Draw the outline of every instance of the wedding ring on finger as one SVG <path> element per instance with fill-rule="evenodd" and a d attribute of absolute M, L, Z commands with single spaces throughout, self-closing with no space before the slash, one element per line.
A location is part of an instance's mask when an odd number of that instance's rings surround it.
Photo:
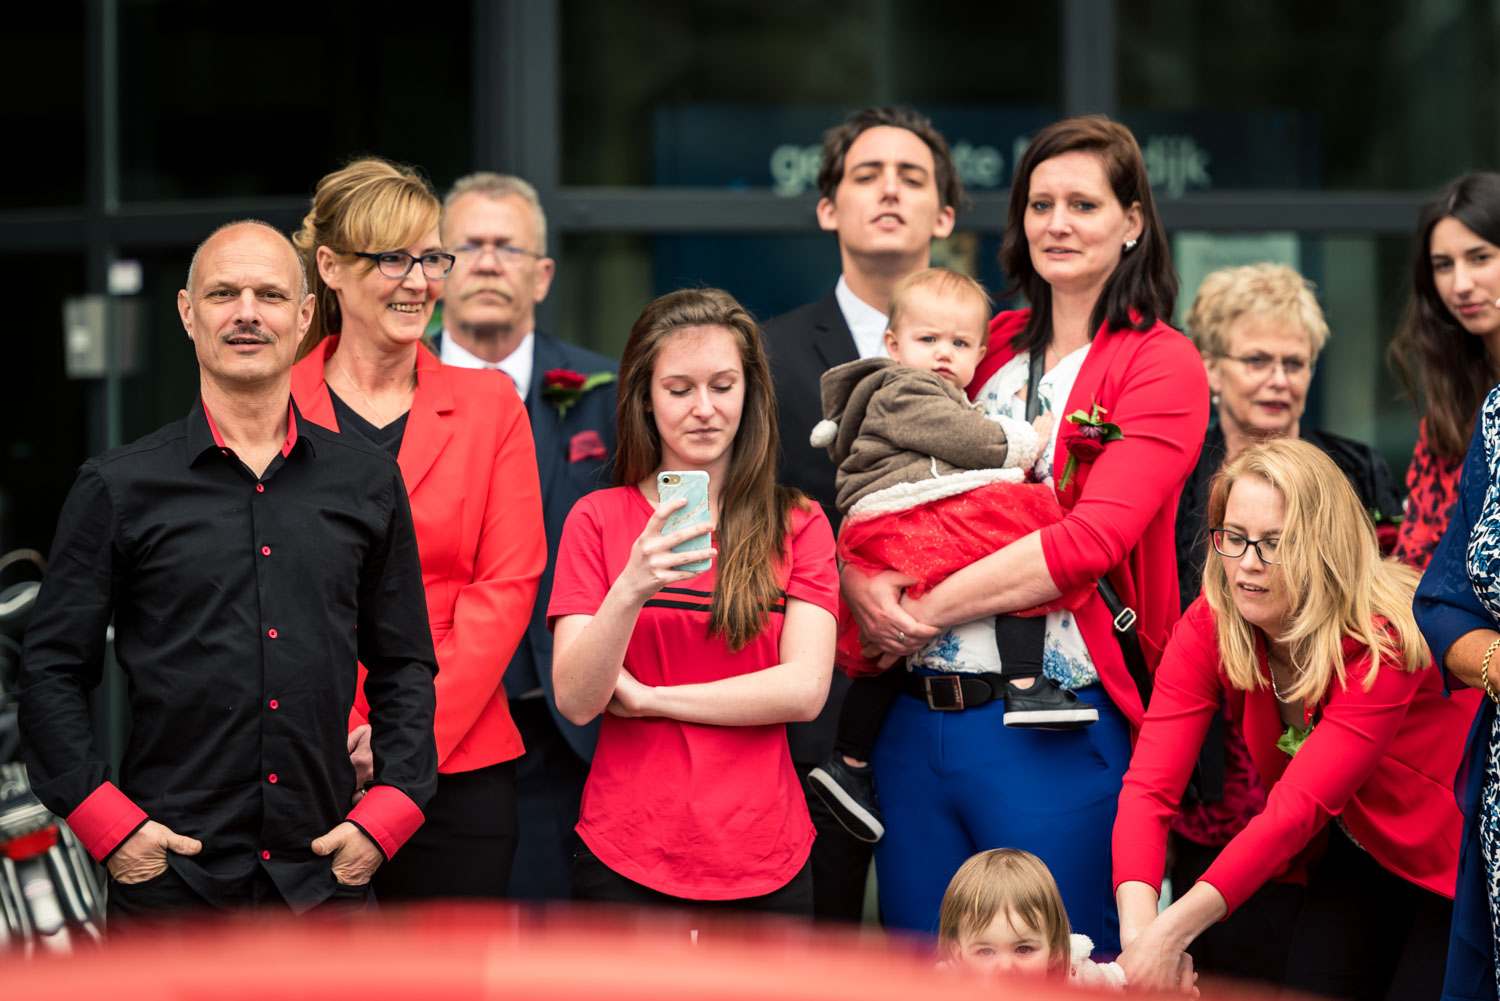
<path fill-rule="evenodd" d="M 903 630 L 898 630 L 897 636 L 898 638 L 898 642 L 902 643 L 906 643 L 906 635 Z"/>

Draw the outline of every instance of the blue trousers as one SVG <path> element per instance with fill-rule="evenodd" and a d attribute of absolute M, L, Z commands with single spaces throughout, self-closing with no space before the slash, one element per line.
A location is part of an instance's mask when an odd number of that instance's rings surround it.
<path fill-rule="evenodd" d="M 1112 893 L 1111 836 L 1122 779 L 1130 758 L 1129 726 L 1125 718 L 1096 683 L 1075 693 L 1099 709 L 1099 722 L 1075 731 L 1010 729 L 1003 725 L 1003 700 L 956 712 L 932 711 L 921 701 L 903 694 L 896 699 L 874 748 L 872 763 L 886 831 L 875 850 L 882 917 L 886 926 L 935 935 L 942 896 L 953 874 L 966 859 L 980 851 L 1001 847 L 1022 848 L 1040 857 L 1056 878 L 1074 932 L 1088 935 L 1101 952 L 1119 951 L 1118 917 Z"/>

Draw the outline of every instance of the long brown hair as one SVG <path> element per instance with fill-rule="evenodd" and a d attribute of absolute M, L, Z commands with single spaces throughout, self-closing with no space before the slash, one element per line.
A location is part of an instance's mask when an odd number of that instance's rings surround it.
<path fill-rule="evenodd" d="M 1500 374 L 1482 339 L 1467 332 L 1442 301 L 1433 276 L 1429 244 L 1434 227 L 1445 218 L 1453 218 L 1485 240 L 1500 247 L 1500 173 L 1469 173 L 1448 183 L 1421 206 L 1412 251 L 1412 294 L 1401 328 L 1388 351 L 1389 364 L 1414 398 L 1419 390 L 1426 407 L 1426 430 L 1429 446 L 1439 455 L 1458 458 L 1466 454 L 1481 405 Z"/>
<path fill-rule="evenodd" d="M 1136 247 L 1126 252 L 1102 289 L 1089 322 L 1090 338 L 1106 320 L 1112 329 L 1147 330 L 1160 319 L 1171 319 L 1176 300 L 1178 282 L 1139 146 L 1129 129 L 1098 114 L 1061 120 L 1042 129 L 1032 139 L 1016 165 L 999 263 L 1014 285 L 1004 295 L 1023 294 L 1032 308 L 1027 326 L 1011 340 L 1016 351 L 1044 349 L 1051 336 L 1051 287 L 1034 269 L 1025 230 L 1030 178 L 1036 166 L 1049 159 L 1075 150 L 1099 156 L 1111 190 L 1124 210 L 1138 203 L 1144 225 Z"/>
<path fill-rule="evenodd" d="M 1372 523 L 1348 480 L 1322 449 L 1299 439 L 1283 438 L 1252 445 L 1224 467 L 1214 481 L 1208 507 L 1209 525 L 1221 526 L 1232 486 L 1241 478 L 1257 477 L 1280 492 L 1286 509 L 1277 552 L 1281 581 L 1290 602 L 1287 632 L 1272 638 L 1288 644 L 1297 678 L 1286 697 L 1318 702 L 1334 682 L 1347 685 L 1341 641 L 1347 636 L 1372 653 L 1371 666 L 1362 683 L 1367 691 L 1383 659 L 1393 659 L 1407 672 L 1431 665 L 1430 651 L 1415 622 L 1411 605 L 1419 575 L 1408 566 L 1382 558 Z M 1232 687 L 1245 690 L 1267 687 L 1258 670 L 1255 628 L 1240 615 L 1233 601 L 1223 562 L 1211 550 L 1204 569 L 1203 592 L 1214 613 L 1221 658 Z M 1376 618 L 1387 620 L 1388 630 L 1377 623 Z"/>
<path fill-rule="evenodd" d="M 376 157 L 358 159 L 319 180 L 309 211 L 291 240 L 301 256 L 318 301 L 311 328 L 299 347 L 298 358 L 306 357 L 327 335 L 340 333 L 342 324 L 336 293 L 325 284 L 317 266 L 317 247 L 325 245 L 343 257 L 352 258 L 352 252 L 381 252 L 404 248 L 438 226 L 442 207 L 426 178 L 415 168 Z M 361 260 L 365 273 L 375 266 L 375 261 Z"/>
<path fill-rule="evenodd" d="M 720 486 L 717 537 L 718 571 L 710 608 L 710 634 L 724 636 L 733 652 L 742 648 L 763 630 L 768 609 L 782 597 L 779 581 L 791 508 L 808 509 L 806 499 L 796 490 L 776 484 L 775 469 L 778 441 L 770 374 L 758 326 L 746 310 L 728 293 L 717 289 L 686 289 L 664 295 L 646 306 L 633 325 L 621 359 L 617 413 L 618 449 L 613 478 L 617 486 L 635 485 L 655 473 L 662 462 L 661 440 L 649 403 L 656 362 L 666 341 L 685 327 L 716 327 L 730 332 L 737 343 L 745 380 L 744 404 L 725 483 Z"/>

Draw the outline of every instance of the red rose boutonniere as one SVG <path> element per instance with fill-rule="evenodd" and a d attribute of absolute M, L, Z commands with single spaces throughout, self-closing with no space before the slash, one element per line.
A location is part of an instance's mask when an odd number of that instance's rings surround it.
<path fill-rule="evenodd" d="M 1079 410 L 1067 416 L 1066 421 L 1080 426 L 1078 436 L 1068 439 L 1067 448 L 1069 453 L 1058 489 L 1066 489 L 1076 472 L 1080 462 L 1092 462 L 1103 452 L 1106 444 L 1125 436 L 1118 425 L 1103 420 L 1109 411 L 1094 402 L 1089 413 Z"/>
<path fill-rule="evenodd" d="M 567 411 L 576 404 L 584 394 L 595 387 L 615 381 L 616 377 L 614 373 L 606 371 L 593 373 L 588 375 L 567 369 L 555 369 L 544 372 L 544 383 L 541 391 L 543 398 L 552 403 L 557 410 L 559 422 L 565 417 Z"/>

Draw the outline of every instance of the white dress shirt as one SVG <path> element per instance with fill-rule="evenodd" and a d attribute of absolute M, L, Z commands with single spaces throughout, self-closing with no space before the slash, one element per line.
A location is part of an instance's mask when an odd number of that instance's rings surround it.
<path fill-rule="evenodd" d="M 852 292 L 842 273 L 835 287 L 835 297 L 849 329 L 861 359 L 888 356 L 884 344 L 884 334 L 888 327 L 888 315 L 865 302 Z"/>
<path fill-rule="evenodd" d="M 489 362 L 475 355 L 457 342 L 448 330 L 443 329 L 439 360 L 444 364 L 467 368 L 486 369 L 498 369 L 509 375 L 523 400 L 530 385 L 534 363 L 534 350 L 535 340 L 534 331 L 528 333 L 514 351 L 497 363 Z"/>

